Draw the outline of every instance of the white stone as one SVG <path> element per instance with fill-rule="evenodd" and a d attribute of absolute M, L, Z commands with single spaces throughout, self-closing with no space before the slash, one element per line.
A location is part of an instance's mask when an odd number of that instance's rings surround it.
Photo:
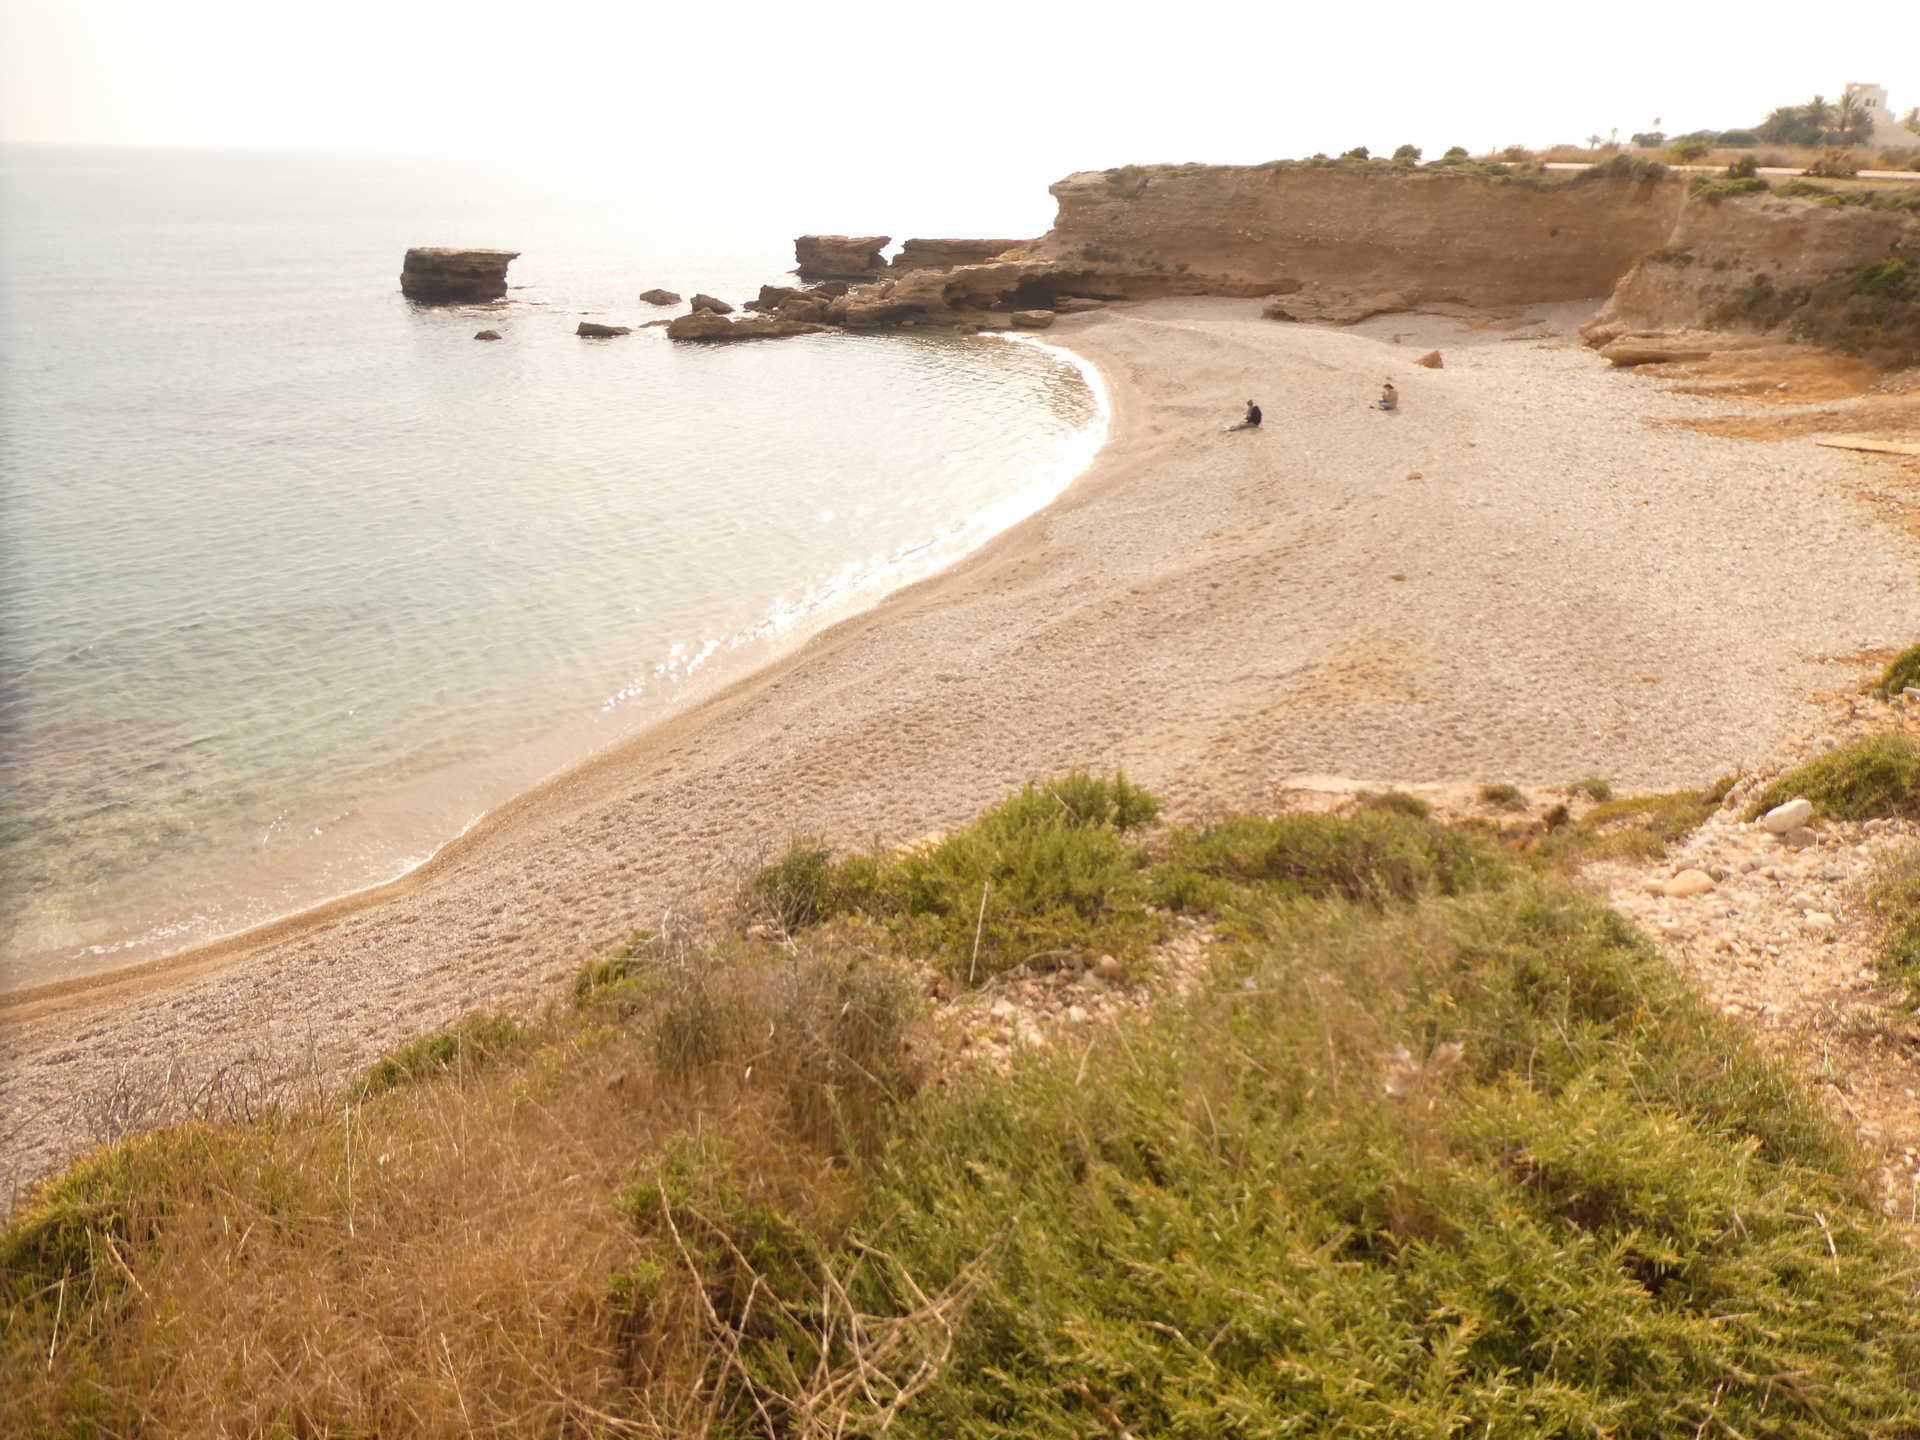
<path fill-rule="evenodd" d="M 1762 828 L 1774 834 L 1782 835 L 1806 825 L 1814 813 L 1811 802 L 1803 798 L 1796 798 L 1770 810 L 1758 821 Z"/>

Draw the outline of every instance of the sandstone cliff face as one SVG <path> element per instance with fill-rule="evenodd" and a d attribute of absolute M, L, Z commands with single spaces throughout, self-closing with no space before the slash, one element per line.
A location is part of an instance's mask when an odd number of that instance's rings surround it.
<path fill-rule="evenodd" d="M 1633 264 L 1583 333 L 1591 344 L 1603 345 L 1624 334 L 1701 327 L 1763 327 L 1787 317 L 1768 297 L 1812 290 L 1838 272 L 1897 257 L 1920 258 L 1920 214 L 1826 206 L 1806 200 L 1777 198 L 1761 195 L 1712 201 L 1693 199 L 1683 208 L 1668 238 Z"/>
<path fill-rule="evenodd" d="M 1460 175 L 1272 167 L 1165 166 L 1078 173 L 1050 187 L 1060 206 L 1055 226 L 1044 238 L 1017 252 L 1022 258 L 1095 265 L 1128 293 L 1294 294 L 1308 319 L 1316 305 L 1385 309 L 1448 301 L 1476 305 L 1523 304 L 1603 295 L 1638 256 L 1665 243 L 1684 201 L 1684 184 L 1676 177 L 1543 184 Z"/>
<path fill-rule="evenodd" d="M 481 303 L 503 297 L 507 291 L 506 274 L 508 266 L 521 252 L 486 249 L 459 249 L 439 247 L 417 247 L 407 250 L 401 276 L 401 291 L 410 299 L 427 304 L 460 304 Z"/>

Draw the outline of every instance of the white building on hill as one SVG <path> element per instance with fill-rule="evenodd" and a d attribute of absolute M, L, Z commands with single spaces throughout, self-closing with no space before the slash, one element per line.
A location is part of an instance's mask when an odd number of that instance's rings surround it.
<path fill-rule="evenodd" d="M 1920 135 L 1908 129 L 1900 122 L 1899 113 L 1890 107 L 1885 89 L 1876 84 L 1848 83 L 1843 94 L 1853 97 L 1872 116 L 1873 128 L 1868 144 L 1890 147 L 1920 147 Z"/>

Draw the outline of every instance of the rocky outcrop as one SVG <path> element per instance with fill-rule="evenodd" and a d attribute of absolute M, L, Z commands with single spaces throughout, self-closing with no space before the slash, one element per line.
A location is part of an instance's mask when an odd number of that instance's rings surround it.
<path fill-rule="evenodd" d="M 507 250 L 418 247 L 407 250 L 400 279 L 402 293 L 409 299 L 422 304 L 473 304 L 499 299 L 507 293 L 507 266 L 521 253 Z"/>
<path fill-rule="evenodd" d="M 637 297 L 640 301 L 655 305 L 677 305 L 682 299 L 681 294 L 662 288 L 655 288 L 643 292 Z"/>
<path fill-rule="evenodd" d="M 732 314 L 735 307 L 728 302 L 703 293 L 696 293 L 690 302 L 691 311 L 698 312 L 704 310 L 720 315 Z"/>
<path fill-rule="evenodd" d="M 676 318 L 665 326 L 669 339 L 685 341 L 733 341 L 753 339 L 783 338 L 829 330 L 829 326 L 784 318 L 756 316 L 733 320 L 709 310 L 696 310 L 690 314 Z"/>
<path fill-rule="evenodd" d="M 499 341 L 504 338 L 500 331 L 489 329 L 483 329 L 475 334 L 473 339 L 483 341 Z"/>
<path fill-rule="evenodd" d="M 1635 333 L 1707 329 L 1764 330 L 1785 324 L 1792 328 L 1811 318 L 1806 307 L 1822 307 L 1822 290 L 1838 276 L 1896 258 L 1920 255 L 1920 216 L 1910 211 L 1822 205 L 1817 199 L 1760 195 L 1690 200 L 1667 237 L 1629 267 L 1598 314 L 1581 331 L 1590 345 L 1604 346 Z M 1813 333 L 1808 338 L 1846 345 L 1846 314 L 1839 314 L 1835 334 Z M 1841 311 L 1856 309 L 1852 293 L 1827 297 Z M 1920 334 L 1909 339 L 1919 349 Z"/>
<path fill-rule="evenodd" d="M 911 270 L 933 268 L 944 269 L 959 265 L 983 263 L 997 258 L 1005 252 L 1016 247 L 1031 244 L 1032 240 L 996 239 L 939 239 L 916 238 L 906 240 L 888 268 L 889 273 L 896 275 Z"/>
<path fill-rule="evenodd" d="M 610 338 L 632 333 L 631 327 L 613 326 L 582 320 L 577 326 L 576 335 L 589 338 Z"/>
<path fill-rule="evenodd" d="M 886 264 L 880 252 L 891 241 L 889 236 L 852 237 L 841 235 L 804 235 L 795 239 L 796 273 L 803 279 L 830 279 L 865 280 L 885 273 Z"/>
<path fill-rule="evenodd" d="M 1055 313 L 1050 310 L 1020 310 L 1012 312 L 1010 319 L 1013 327 L 1023 329 L 1043 329 L 1051 327 L 1055 321 Z"/>

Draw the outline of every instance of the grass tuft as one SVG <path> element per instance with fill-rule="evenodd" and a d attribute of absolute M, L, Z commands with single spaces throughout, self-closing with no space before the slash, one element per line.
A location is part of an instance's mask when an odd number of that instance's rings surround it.
<path fill-rule="evenodd" d="M 1878 817 L 1920 817 L 1920 756 L 1911 740 L 1898 734 L 1883 734 L 1852 741 L 1784 774 L 1758 795 L 1745 816 L 1753 821 L 1772 808 L 1798 797 L 1811 800 L 1819 817 L 1851 820 Z"/>
<path fill-rule="evenodd" d="M 1498 808 L 1507 809 L 1524 809 L 1526 804 L 1523 792 L 1517 787 L 1508 783 L 1486 783 L 1479 787 L 1478 795 L 1482 803 Z"/>
<path fill-rule="evenodd" d="M 364 1101 L 387 1091 L 456 1069 L 470 1069 L 490 1063 L 529 1047 L 529 1035 L 510 1016 L 481 1014 L 468 1017 L 445 1030 L 409 1042 L 376 1061 L 350 1089 L 353 1099 Z"/>
<path fill-rule="evenodd" d="M 1884 979 L 1905 985 L 1912 1003 L 1920 1004 L 1920 844 L 1910 844 L 1892 853 L 1877 869 L 1869 885 L 1869 903 L 1880 924 L 1878 965 Z"/>

